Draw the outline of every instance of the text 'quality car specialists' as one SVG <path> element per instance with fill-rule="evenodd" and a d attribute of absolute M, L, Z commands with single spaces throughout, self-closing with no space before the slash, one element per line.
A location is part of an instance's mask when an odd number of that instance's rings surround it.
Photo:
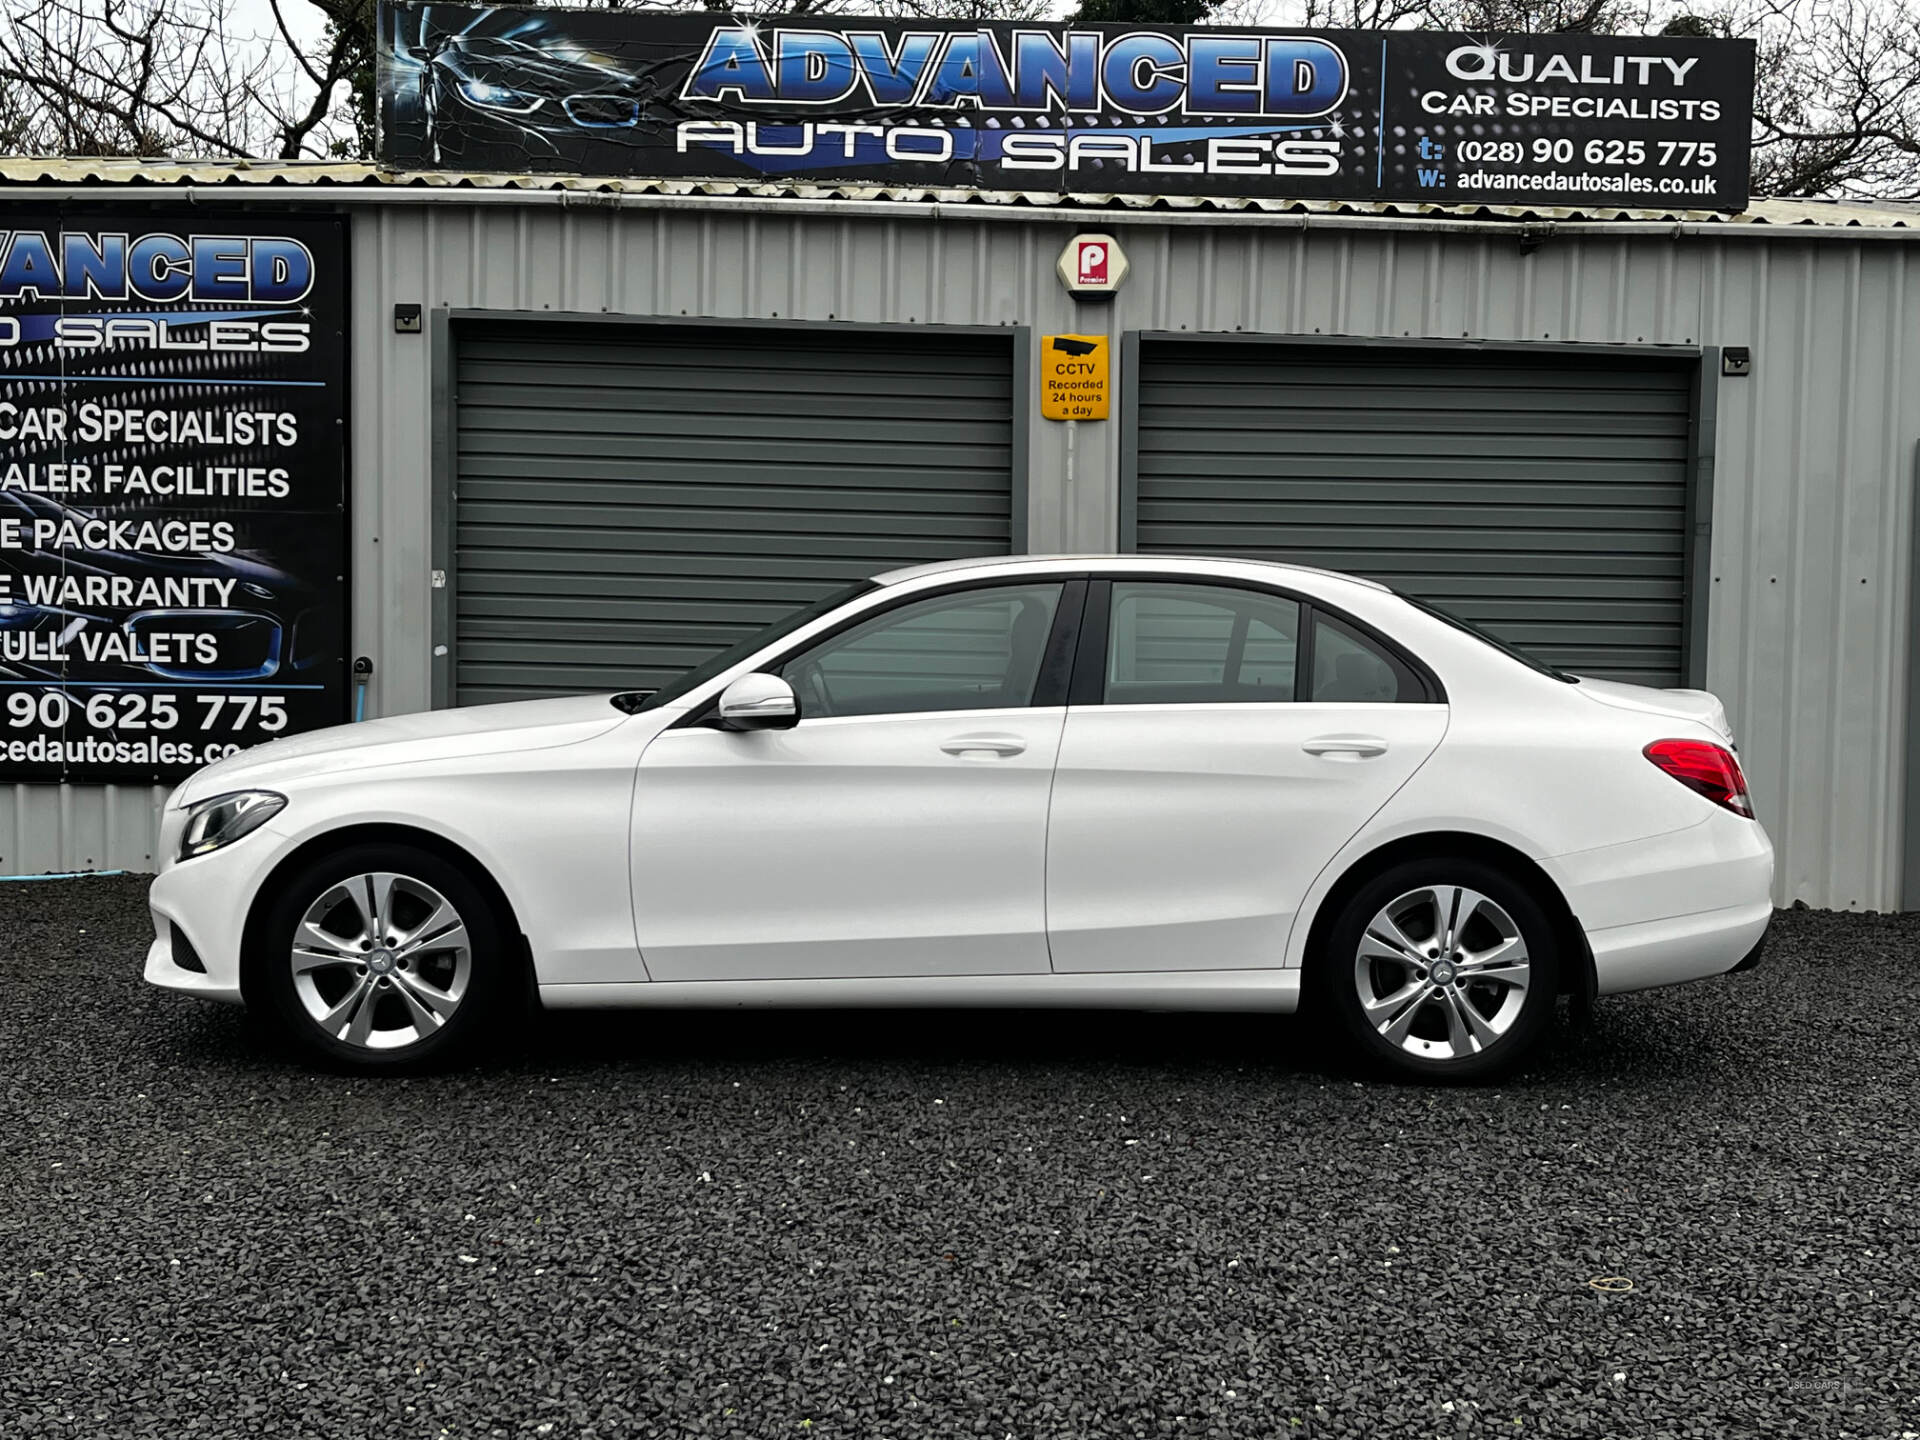
<path fill-rule="evenodd" d="M 0 774 L 9 779 L 151 780 L 172 778 L 267 738 L 336 723 L 345 716 L 344 238 L 339 220 L 273 219 L 263 234 L 247 219 L 153 217 L 138 231 L 70 214 L 18 215 L 0 241 L 0 559 Z"/>
<path fill-rule="evenodd" d="M 1739 209 L 1746 197 L 1753 54 L 1750 42 L 1655 37 L 1535 36 L 857 21 L 781 25 L 723 17 L 402 4 L 384 8 L 380 75 L 385 158 L 397 166 L 771 180 L 804 179 L 949 188 L 1390 199 L 1452 204 L 1535 199 L 1559 205 L 1638 194 L 1683 197 L 1692 208 Z"/>

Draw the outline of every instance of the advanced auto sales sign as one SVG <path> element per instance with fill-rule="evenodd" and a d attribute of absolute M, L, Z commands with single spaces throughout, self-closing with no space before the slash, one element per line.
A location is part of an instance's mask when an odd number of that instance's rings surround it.
<path fill-rule="evenodd" d="M 395 4 L 381 11 L 382 153 L 394 167 L 1030 191 L 1365 199 L 1436 203 L 1739 210 L 1746 201 L 1754 47 L 1748 42 L 1672 38 L 991 24 L 857 20 L 750 20 L 739 16 Z"/>
<path fill-rule="evenodd" d="M 176 778 L 239 747 L 345 719 L 344 222 L 202 213 L 106 215 L 10 209 L 0 230 L 0 779 L 146 782 Z"/>

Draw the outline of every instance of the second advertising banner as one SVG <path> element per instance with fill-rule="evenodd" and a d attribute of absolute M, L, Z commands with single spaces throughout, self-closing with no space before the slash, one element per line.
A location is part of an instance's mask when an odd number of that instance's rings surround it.
<path fill-rule="evenodd" d="M 167 782 L 239 748 L 346 719 L 345 249 L 343 221 L 185 214 L 96 215 L 19 210 L 0 233 L 0 780 Z"/>

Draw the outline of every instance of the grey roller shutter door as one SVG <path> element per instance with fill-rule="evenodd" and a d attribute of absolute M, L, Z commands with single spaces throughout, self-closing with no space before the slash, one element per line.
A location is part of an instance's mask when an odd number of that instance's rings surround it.
<path fill-rule="evenodd" d="M 654 686 L 817 596 L 889 567 L 1011 550 L 1012 541 L 1012 334 L 979 336 L 920 329 L 882 333 L 810 327 L 529 325 L 455 327 L 454 699 L 461 704 Z"/>
<path fill-rule="evenodd" d="M 1136 537 L 1139 551 L 1236 554 L 1306 563 L 1368 576 L 1451 610 L 1553 664 L 1596 676 L 1664 686 L 1681 683 L 1692 362 L 1631 356 L 1295 346 L 1144 340 L 1139 348 Z"/>

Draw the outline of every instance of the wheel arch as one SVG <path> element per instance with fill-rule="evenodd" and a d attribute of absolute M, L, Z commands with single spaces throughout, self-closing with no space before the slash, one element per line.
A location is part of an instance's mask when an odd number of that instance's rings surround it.
<path fill-rule="evenodd" d="M 242 931 L 240 950 L 241 997 L 250 1006 L 255 1006 L 258 973 L 265 956 L 265 930 L 276 896 L 288 877 L 325 856 L 359 845 L 376 844 L 404 845 L 422 850 L 461 870 L 476 885 L 504 923 L 507 952 L 513 964 L 521 970 L 525 991 L 537 999 L 537 985 L 530 944 L 509 898 L 490 870 L 463 846 L 429 830 L 397 823 L 362 823 L 343 826 L 307 838 L 279 860 L 255 890 Z"/>
<path fill-rule="evenodd" d="M 1305 965 L 1310 972 L 1324 953 L 1331 930 L 1350 897 L 1369 880 L 1394 865 L 1421 858 L 1468 858 L 1499 868 L 1527 887 L 1547 912 L 1564 955 L 1570 962 L 1560 966 L 1559 992 L 1589 1002 L 1596 991 L 1596 971 L 1586 934 L 1558 885 L 1537 862 L 1516 847 L 1488 836 L 1464 831 L 1433 831 L 1400 837 L 1379 846 L 1354 860 L 1326 893 L 1314 912 L 1305 949 Z"/>

